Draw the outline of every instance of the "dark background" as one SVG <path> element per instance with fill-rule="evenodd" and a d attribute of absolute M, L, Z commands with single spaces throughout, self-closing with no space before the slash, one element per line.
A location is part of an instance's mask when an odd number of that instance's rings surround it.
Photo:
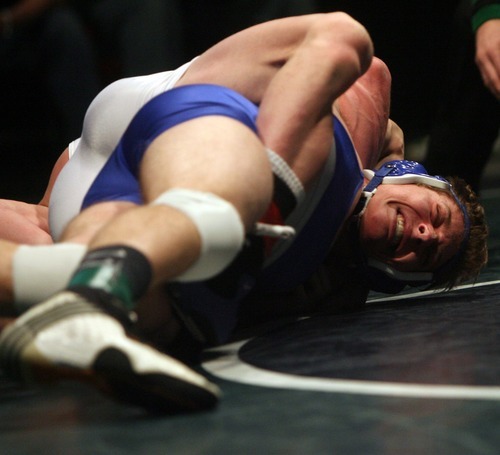
<path fill-rule="evenodd" d="M 392 116 L 403 128 L 409 142 L 428 133 L 436 107 L 436 98 L 442 86 L 443 63 L 453 12 L 458 0 L 414 0 L 398 1 L 341 0 L 335 1 L 317 0 L 315 8 L 319 11 L 342 10 L 348 12 L 365 25 L 373 37 L 377 55 L 386 61 L 393 75 L 393 93 Z M 73 138 L 63 137 L 60 126 L 60 121 L 42 87 L 37 74 L 19 73 L 15 81 L 1 81 L 0 122 L 0 198 L 24 199 L 34 203 L 40 199 L 55 159 Z M 183 35 L 188 38 L 179 47 L 178 61 L 186 61 L 225 36 L 263 19 L 257 15 L 245 12 L 245 8 L 252 9 L 256 2 L 232 0 L 191 0 L 183 3 L 182 20 Z M 109 61 L 100 61 L 101 68 L 108 68 L 104 82 L 108 82 L 121 76 L 118 70 L 109 72 Z M 166 70 L 174 66 L 172 61 L 164 66 Z M 23 90 L 14 90 L 11 83 Z M 279 10 L 272 14 L 281 15 Z"/>

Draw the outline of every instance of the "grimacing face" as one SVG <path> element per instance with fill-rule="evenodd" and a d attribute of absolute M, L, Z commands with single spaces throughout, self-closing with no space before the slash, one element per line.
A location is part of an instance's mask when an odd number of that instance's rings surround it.
<path fill-rule="evenodd" d="M 413 184 L 386 184 L 380 185 L 368 204 L 360 222 L 360 235 L 361 247 L 367 256 L 383 262 L 402 272 L 431 272 L 436 270 L 447 262 L 458 253 L 464 234 L 465 226 L 462 212 L 453 197 L 445 191 L 439 191 L 425 186 Z"/>

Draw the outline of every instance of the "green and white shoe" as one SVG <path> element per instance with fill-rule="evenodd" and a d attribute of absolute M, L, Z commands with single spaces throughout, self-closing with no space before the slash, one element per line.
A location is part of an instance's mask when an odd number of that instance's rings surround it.
<path fill-rule="evenodd" d="M 76 380 L 89 383 L 118 400 L 141 406 L 151 412 L 160 413 L 171 413 L 204 410 L 212 408 L 217 404 L 220 394 L 219 389 L 205 378 L 177 360 L 129 336 L 120 322 L 108 314 L 97 304 L 75 292 L 65 291 L 32 308 L 4 330 L 0 337 L 0 365 L 7 376 L 28 385 L 53 383 L 62 380 Z"/>

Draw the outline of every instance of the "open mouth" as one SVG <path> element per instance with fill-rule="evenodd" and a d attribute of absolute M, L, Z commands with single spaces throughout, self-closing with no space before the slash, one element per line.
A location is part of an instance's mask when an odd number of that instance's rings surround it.
<path fill-rule="evenodd" d="M 391 242 L 391 245 L 396 251 L 399 246 L 403 237 L 404 229 L 404 216 L 399 213 L 398 212 L 396 219 L 396 225 L 394 231 L 394 235 Z"/>

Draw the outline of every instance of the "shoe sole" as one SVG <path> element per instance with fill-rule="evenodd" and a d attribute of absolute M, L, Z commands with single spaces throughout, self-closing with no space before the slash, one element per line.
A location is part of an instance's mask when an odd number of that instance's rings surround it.
<path fill-rule="evenodd" d="M 87 301 L 71 302 L 71 312 L 59 302 L 48 301 L 27 312 L 18 321 L 3 332 L 0 339 L 0 362 L 8 376 L 26 384 L 50 384 L 66 380 L 74 380 L 92 385 L 104 393 L 119 401 L 143 407 L 147 412 L 164 414 L 205 410 L 215 408 L 219 398 L 219 389 L 202 376 L 170 357 L 154 350 L 128 337 L 129 342 L 138 344 L 132 350 L 143 349 L 146 357 L 158 356 L 158 368 L 151 367 L 146 371 L 139 371 L 132 358 L 121 348 L 108 344 L 96 352 L 90 365 L 84 368 L 53 362 L 40 352 L 35 345 L 35 337 L 44 330 L 50 330 L 50 326 L 67 317 L 85 313 L 96 313 L 109 317 Z M 170 374 L 169 369 L 175 371 L 176 375 Z"/>

